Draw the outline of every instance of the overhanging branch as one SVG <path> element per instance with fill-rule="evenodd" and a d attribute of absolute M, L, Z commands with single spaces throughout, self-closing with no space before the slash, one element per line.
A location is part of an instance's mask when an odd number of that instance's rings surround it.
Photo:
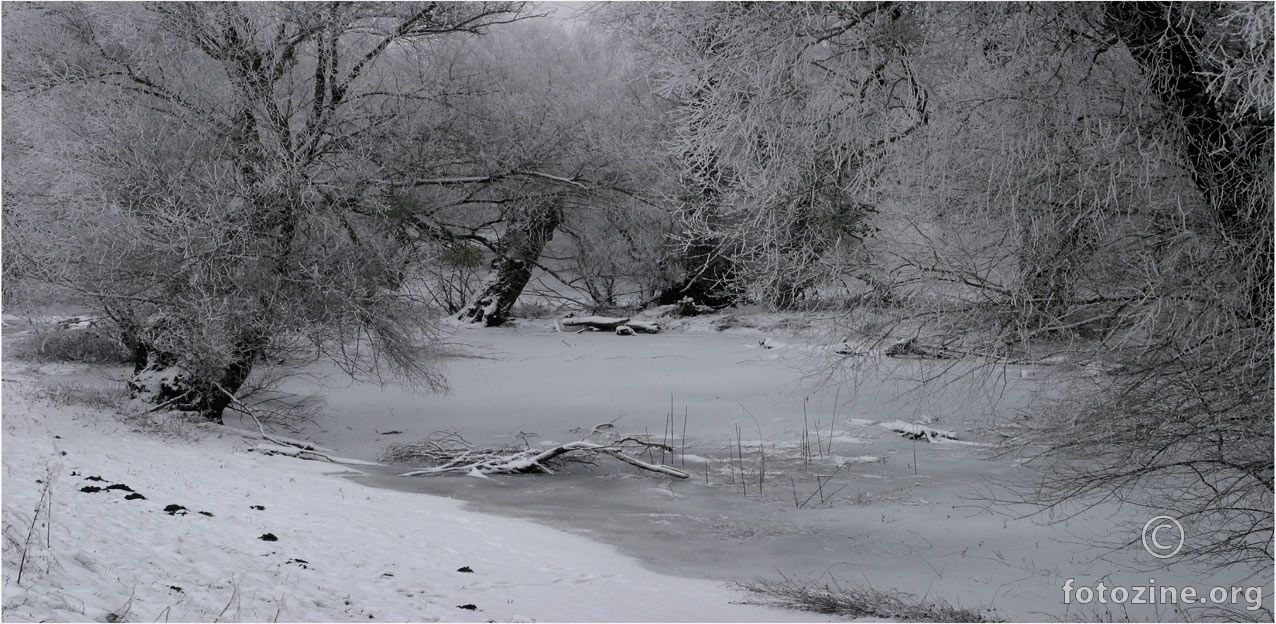
<path fill-rule="evenodd" d="M 559 176 L 538 171 L 524 170 L 517 170 L 506 173 L 483 176 L 472 176 L 437 178 L 425 178 L 412 181 L 409 186 L 453 186 L 494 183 L 505 179 L 518 178 L 528 178 L 539 179 L 587 191 L 597 190 L 602 187 L 597 187 L 590 181 L 572 177 Z"/>

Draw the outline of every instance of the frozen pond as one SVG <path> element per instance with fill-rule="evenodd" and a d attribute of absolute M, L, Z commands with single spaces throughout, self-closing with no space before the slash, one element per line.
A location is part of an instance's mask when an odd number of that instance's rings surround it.
<path fill-rule="evenodd" d="M 772 341 L 776 348 L 761 348 L 757 334 L 667 334 L 627 337 L 506 329 L 461 332 L 479 356 L 449 361 L 450 394 L 419 395 L 392 388 L 316 381 L 294 382 L 292 391 L 320 393 L 327 401 L 327 415 L 300 433 L 348 456 L 372 460 L 390 443 L 420 439 L 438 430 L 459 433 L 472 443 L 549 445 L 583 439 L 596 424 L 613 422 L 613 433 L 669 442 L 679 453 L 651 458 L 688 470 L 691 480 L 670 480 L 601 458 L 596 465 L 574 465 L 553 476 L 401 478 L 397 469 L 374 469 L 357 480 L 375 486 L 458 498 L 483 511 L 531 519 L 612 544 L 656 570 L 686 576 L 739 581 L 780 578 L 857 583 L 939 597 L 962 606 L 993 606 L 1006 619 L 1166 619 L 1166 606 L 1063 605 L 1063 581 L 1147 584 L 1150 573 L 1123 571 L 1124 566 L 1149 566 L 1149 557 L 1135 546 L 1107 553 L 1108 561 L 1097 561 L 1100 539 L 1122 541 L 1146 519 L 1106 505 L 1054 526 L 1012 517 L 1005 509 L 990 510 L 985 498 L 991 480 L 1018 481 L 1032 474 L 1008 459 L 989 459 L 984 446 L 910 441 L 876 424 L 883 421 L 925 422 L 957 433 L 963 442 L 992 443 L 998 422 L 1014 417 L 1025 383 L 1015 369 L 996 372 L 990 382 L 929 387 L 901 401 L 894 397 L 914 385 L 906 380 L 937 372 L 936 363 L 886 361 L 884 369 L 854 382 L 816 384 L 828 358 L 818 346 Z M 1157 584 L 1208 585 L 1201 573 L 1178 567 L 1155 572 Z M 766 462 L 762 492 L 756 485 L 763 455 Z"/>
<path fill-rule="evenodd" d="M 885 359 L 889 371 L 857 384 L 820 383 L 830 357 L 816 346 L 778 342 L 779 348 L 761 348 L 757 334 L 668 334 L 621 337 L 606 333 L 564 333 L 501 329 L 463 331 L 458 338 L 470 344 L 473 357 L 452 359 L 445 366 L 452 391 L 440 395 L 418 394 L 398 388 L 352 384 L 333 373 L 316 382 L 293 381 L 289 389 L 301 393 L 314 393 L 326 399 L 328 416 L 306 434 L 353 457 L 372 459 L 389 443 L 420 438 L 437 431 L 458 432 L 475 444 L 518 441 L 520 434 L 535 434 L 532 443 L 564 442 L 579 438 L 578 431 L 611 421 L 616 431 L 662 439 L 672 405 L 675 435 L 686 433 L 687 453 L 709 452 L 735 438 L 738 424 L 745 440 L 796 441 L 806 428 L 813 446 L 817 435 L 827 437 L 831 423 L 837 436 L 862 430 L 853 420 L 934 420 L 939 428 L 973 431 L 990 420 L 989 400 L 1000 387 L 995 378 L 980 389 L 964 383 L 916 392 L 903 401 L 894 397 L 914 385 L 906 379 L 935 372 L 932 364 Z M 1014 384 L 997 405 L 1006 414 L 1013 406 Z"/>

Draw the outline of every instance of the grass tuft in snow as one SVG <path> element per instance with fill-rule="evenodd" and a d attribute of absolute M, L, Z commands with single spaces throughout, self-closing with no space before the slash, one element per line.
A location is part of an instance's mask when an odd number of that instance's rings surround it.
<path fill-rule="evenodd" d="M 136 431 L 157 437 L 195 441 L 209 424 L 199 412 L 133 409 L 125 411 L 121 419 Z M 149 404 L 140 404 L 149 407 Z"/>
<path fill-rule="evenodd" d="M 76 383 L 53 383 L 36 388 L 34 398 L 45 400 L 58 406 L 82 405 L 105 411 L 115 411 L 120 409 L 128 398 L 128 389 L 122 385 L 105 387 L 88 385 Z"/>
<path fill-rule="evenodd" d="M 5 345 L 6 357 L 35 362 L 72 362 L 94 364 L 123 364 L 132 362 L 134 356 L 120 341 L 95 327 L 89 328 L 75 327 L 56 327 L 51 329 L 31 332 L 14 338 Z"/>
<path fill-rule="evenodd" d="M 855 618 L 881 618 L 917 622 L 992 622 L 1001 621 L 977 609 L 965 609 L 952 606 L 941 600 L 924 601 L 906 593 L 882 590 L 867 586 L 845 585 L 821 585 L 806 584 L 786 578 L 782 581 L 762 581 L 739 585 L 744 589 L 758 595 L 759 599 L 755 604 Z"/>

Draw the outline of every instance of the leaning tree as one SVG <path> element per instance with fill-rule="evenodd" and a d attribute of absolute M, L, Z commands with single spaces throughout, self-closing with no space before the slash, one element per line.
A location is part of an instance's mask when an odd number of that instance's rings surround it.
<path fill-rule="evenodd" d="M 394 70 L 404 59 L 431 54 L 440 40 L 471 35 L 520 17 L 520 3 L 204 3 L 7 5 L 4 77 L 6 131 L 16 132 L 24 178 L 5 202 L 7 232 L 6 253 L 21 258 L 28 276 L 57 284 L 73 301 L 94 307 L 118 325 L 136 358 L 131 390 L 148 401 L 218 420 L 259 360 L 302 356 L 330 358 L 352 375 L 387 375 L 436 386 L 442 381 L 430 367 L 432 323 L 410 290 L 410 261 L 384 190 L 385 174 L 372 156 L 414 100 L 436 97 L 447 85 L 436 81 L 403 81 Z"/>
<path fill-rule="evenodd" d="M 550 276 L 563 290 L 576 289 L 595 295 L 594 304 L 605 304 L 609 298 L 603 280 L 638 271 L 636 255 L 660 242 L 660 214 L 642 196 L 655 182 L 647 160 L 654 154 L 645 99 L 627 83 L 635 75 L 634 66 L 602 38 L 571 32 L 558 25 L 528 21 L 484 40 L 481 45 L 459 45 L 422 72 L 457 76 L 448 97 L 420 103 L 421 113 L 409 119 L 397 142 L 385 146 L 385 170 L 394 172 L 390 193 L 408 237 L 419 246 L 455 254 L 460 249 L 488 262 L 488 272 L 455 314 L 463 321 L 490 326 L 503 324 L 535 273 Z M 617 243 L 610 249 L 579 242 L 586 239 Z M 551 244 L 560 233 L 579 244 Z M 439 149 L 448 152 L 447 158 L 424 156 Z"/>

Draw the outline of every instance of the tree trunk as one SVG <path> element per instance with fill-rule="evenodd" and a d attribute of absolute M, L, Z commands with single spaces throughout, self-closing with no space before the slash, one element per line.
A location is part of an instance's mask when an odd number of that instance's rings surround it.
<path fill-rule="evenodd" d="M 1195 39 L 1204 40 L 1201 20 L 1191 20 L 1192 7 L 1176 2 L 1113 2 L 1105 6 L 1106 27 L 1124 43 L 1151 83 L 1155 93 L 1181 120 L 1183 134 L 1182 147 L 1190 165 L 1189 174 L 1214 211 L 1219 230 L 1231 248 L 1232 261 L 1245 282 L 1249 318 L 1269 324 L 1273 313 L 1273 269 L 1271 183 L 1272 157 L 1271 110 L 1232 110 L 1221 94 L 1211 94 L 1205 79 L 1211 72 L 1191 43 Z"/>
<path fill-rule="evenodd" d="M 231 363 L 217 372 L 200 374 L 191 371 L 180 365 L 176 356 L 156 350 L 147 343 L 138 341 L 134 349 L 134 372 L 128 383 L 131 396 L 152 404 L 176 411 L 195 411 L 209 421 L 221 424 L 223 411 L 231 403 L 233 394 L 242 386 L 251 371 L 256 358 L 256 350 L 248 345 L 248 341 L 242 341 L 235 351 L 235 357 Z"/>
<path fill-rule="evenodd" d="M 737 285 L 738 272 L 734 261 L 716 241 L 701 239 L 688 244 L 679 259 L 685 277 L 679 282 L 662 289 L 651 301 L 657 305 L 679 304 L 686 298 L 693 304 L 689 309 L 699 306 L 716 310 L 735 304 L 744 294 Z"/>
<path fill-rule="evenodd" d="M 1020 275 L 1015 312 L 1019 330 L 1028 335 L 1051 333 L 1065 324 L 1065 318 L 1072 309 L 1080 269 L 1095 250 L 1094 237 L 1084 224 L 1066 226 L 1067 217 L 1060 213 L 1040 215 L 1045 221 L 1045 227 L 1028 219 L 1022 227 L 1018 252 Z"/>
<path fill-rule="evenodd" d="M 550 200 L 537 204 L 528 211 L 510 220 L 506 232 L 497 245 L 498 253 L 491 263 L 489 274 L 477 296 L 459 314 L 458 319 L 491 327 L 503 324 L 509 317 L 510 311 L 529 281 L 539 257 L 562 221 L 562 209 L 557 202 Z"/>

